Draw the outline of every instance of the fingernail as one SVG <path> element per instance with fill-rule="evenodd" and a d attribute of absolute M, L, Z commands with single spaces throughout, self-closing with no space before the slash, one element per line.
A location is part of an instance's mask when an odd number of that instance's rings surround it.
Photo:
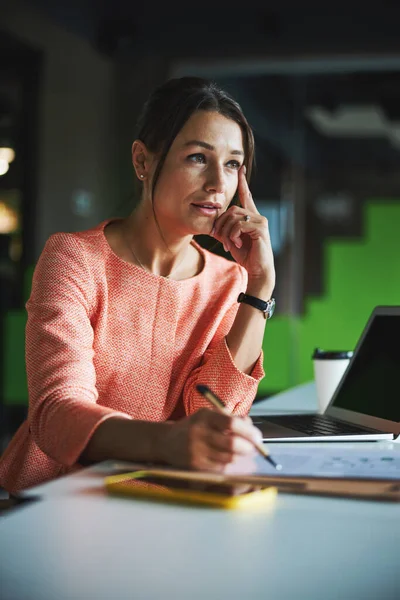
<path fill-rule="evenodd" d="M 243 169 L 245 176 L 246 174 L 247 170 L 245 165 L 243 165 Z"/>

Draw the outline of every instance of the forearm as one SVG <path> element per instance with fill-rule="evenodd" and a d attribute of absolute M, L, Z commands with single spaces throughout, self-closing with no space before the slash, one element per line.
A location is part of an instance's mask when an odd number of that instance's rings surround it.
<path fill-rule="evenodd" d="M 80 461 L 84 463 L 91 463 L 109 459 L 124 460 L 138 462 L 163 462 L 163 439 L 167 429 L 171 427 L 171 422 L 159 423 L 126 419 L 122 417 L 110 417 L 98 426 L 80 457 Z"/>
<path fill-rule="evenodd" d="M 251 373 L 261 351 L 266 321 L 262 311 L 241 302 L 235 320 L 226 338 L 227 344 L 233 359 L 238 369 L 247 374 Z M 270 299 L 272 294 L 271 285 L 264 281 L 249 281 L 245 293 L 266 301 Z"/>

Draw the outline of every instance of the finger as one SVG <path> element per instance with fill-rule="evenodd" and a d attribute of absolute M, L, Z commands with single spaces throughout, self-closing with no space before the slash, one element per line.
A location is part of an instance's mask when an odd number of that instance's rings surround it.
<path fill-rule="evenodd" d="M 241 235 L 243 231 L 243 227 L 241 223 L 240 222 L 236 222 L 232 227 L 229 233 L 229 238 L 232 243 L 238 248 L 241 248 L 243 244 L 241 237 Z"/>
<path fill-rule="evenodd" d="M 235 455 L 229 452 L 220 451 L 213 448 L 208 448 L 203 454 L 209 463 L 210 462 L 215 463 L 224 466 L 232 462 Z"/>
<path fill-rule="evenodd" d="M 231 462 L 232 462 L 234 455 L 229 449 L 218 447 L 218 443 L 217 436 L 224 436 L 220 433 L 212 432 L 212 430 L 202 430 L 198 429 L 195 437 L 192 441 L 191 447 L 192 451 L 191 452 L 190 467 L 198 469 L 211 469 L 213 470 L 218 467 L 220 469 Z"/>
<path fill-rule="evenodd" d="M 236 241 L 239 239 L 241 243 L 236 247 L 240 247 L 242 244 L 240 238 L 241 231 L 241 227 L 237 217 L 232 216 L 231 218 L 226 220 L 220 231 L 220 237 L 224 247 L 230 248 L 234 241 L 232 238 L 232 232 L 234 228 L 238 229 L 238 233 Z"/>
<path fill-rule="evenodd" d="M 237 219 L 239 218 L 244 219 L 246 213 L 242 207 L 236 205 L 232 206 L 219 216 L 214 223 L 214 233 L 218 234 L 227 220 L 234 218 Z"/>
<path fill-rule="evenodd" d="M 233 241 L 239 249 L 242 245 L 242 240 L 240 239 L 241 233 L 245 233 L 247 229 L 252 229 L 256 224 L 253 217 L 250 227 L 244 219 L 245 215 L 243 208 L 232 207 L 232 210 L 224 214 L 224 218 L 219 220 L 218 226 L 216 228 L 216 232 L 215 237 L 224 244 L 225 249 L 230 247 Z M 232 236 L 233 231 L 236 233 Z"/>
<path fill-rule="evenodd" d="M 257 216 L 253 215 L 250 221 L 244 221 L 243 217 L 233 222 L 228 222 L 222 233 L 223 239 L 238 248 L 242 247 L 244 239 L 242 235 L 247 234 L 251 239 L 256 240 L 262 238 L 268 240 L 269 235 L 265 217 Z"/>
<path fill-rule="evenodd" d="M 233 213 L 233 207 L 229 209 L 219 217 L 218 218 L 214 223 L 214 229 L 213 233 L 214 237 L 218 238 L 219 235 L 222 228 L 226 222 L 226 221 L 230 219 Z"/>
<path fill-rule="evenodd" d="M 263 435 L 260 429 L 256 427 L 253 426 L 255 430 L 254 434 L 256 437 L 256 442 L 258 442 L 258 444 L 263 442 Z"/>
<path fill-rule="evenodd" d="M 224 471 L 231 462 L 225 462 L 227 463 L 212 460 L 211 458 L 205 456 L 196 464 L 190 466 L 196 470 L 214 472 L 219 473 L 223 473 Z"/>
<path fill-rule="evenodd" d="M 238 185 L 238 195 L 241 206 L 247 210 L 252 212 L 259 213 L 255 204 L 246 179 L 246 167 L 243 165 L 239 172 Z"/>
<path fill-rule="evenodd" d="M 223 468 L 226 465 L 230 464 L 233 460 L 234 456 L 232 453 L 211 448 L 205 444 L 202 446 L 199 445 L 199 450 L 193 457 L 191 466 L 197 469 L 208 469 L 214 466 L 218 466 Z"/>
<path fill-rule="evenodd" d="M 202 471 L 211 471 L 222 472 L 226 466 L 230 464 L 231 460 L 228 456 L 224 457 L 222 453 L 219 456 L 218 453 L 208 455 L 206 450 L 203 448 L 202 450 L 194 455 L 188 465 L 189 468 Z M 218 460 L 214 460 L 215 457 Z"/>
<path fill-rule="evenodd" d="M 202 408 L 195 413 L 191 418 L 194 419 L 197 427 L 204 428 L 207 430 L 213 430 L 219 432 L 223 432 L 231 429 L 231 421 L 235 418 L 227 410 L 224 414 L 215 410 L 207 408 Z"/>
<path fill-rule="evenodd" d="M 226 252 L 229 250 L 222 237 L 220 233 L 221 228 L 227 219 L 229 219 L 229 215 L 225 213 L 219 217 L 214 223 L 212 234 L 213 237 L 221 243 L 222 243 L 225 251 Z"/>
<path fill-rule="evenodd" d="M 222 453 L 228 457 L 230 462 L 237 455 L 246 455 L 252 453 L 254 450 L 254 444 L 240 435 L 236 435 L 229 432 L 226 433 L 211 431 L 206 435 L 205 440 L 210 450 Z"/>
<path fill-rule="evenodd" d="M 248 422 L 247 420 L 240 417 L 232 417 L 230 423 L 230 428 L 228 431 L 231 433 L 236 434 L 244 438 L 254 444 L 260 442 L 260 431 L 253 424 Z"/>
<path fill-rule="evenodd" d="M 196 420 L 196 428 L 207 432 L 207 430 L 211 433 L 210 429 L 218 432 L 234 434 L 238 435 L 252 443 L 259 441 L 260 437 L 260 431 L 251 423 L 246 419 L 228 414 L 221 413 L 207 408 L 203 408 L 196 412 L 193 416 Z"/>
<path fill-rule="evenodd" d="M 258 441 L 262 441 L 263 439 L 263 435 L 260 429 L 259 428 L 254 426 L 252 418 L 249 416 L 245 417 L 243 417 L 244 421 L 250 425 L 248 426 L 252 426 L 255 431 L 254 432 L 254 433 L 258 439 Z"/>

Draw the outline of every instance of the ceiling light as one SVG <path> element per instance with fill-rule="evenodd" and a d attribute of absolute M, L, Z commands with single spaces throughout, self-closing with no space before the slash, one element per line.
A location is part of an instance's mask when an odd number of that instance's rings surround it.
<path fill-rule="evenodd" d="M 9 169 L 9 162 L 2 158 L 0 158 L 0 176 L 6 174 Z"/>
<path fill-rule="evenodd" d="M 12 163 L 15 158 L 15 151 L 10 147 L 0 147 L 0 159 L 4 160 L 8 163 Z"/>
<path fill-rule="evenodd" d="M 316 130 L 329 137 L 342 138 L 347 138 L 352 137 L 362 139 L 371 139 L 386 138 L 392 145 L 398 149 L 400 148 L 400 122 L 389 121 L 380 107 L 376 105 L 341 105 L 338 110 L 331 112 L 320 106 L 313 106 L 309 107 L 305 110 L 305 114 L 312 123 Z"/>
<path fill-rule="evenodd" d="M 8 206 L 3 202 L 0 201 L 0 234 L 10 234 L 16 231 L 18 227 L 18 217 L 16 211 L 9 206 Z"/>

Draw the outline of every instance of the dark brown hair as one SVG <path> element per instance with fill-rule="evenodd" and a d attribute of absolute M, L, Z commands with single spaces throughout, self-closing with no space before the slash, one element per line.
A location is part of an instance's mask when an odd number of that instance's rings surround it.
<path fill-rule="evenodd" d="M 152 189 L 153 198 L 157 182 L 170 147 L 178 134 L 192 114 L 199 110 L 214 111 L 236 122 L 241 128 L 245 155 L 246 177 L 249 182 L 254 160 L 254 139 L 252 131 L 245 117 L 239 104 L 226 92 L 217 86 L 214 82 L 195 77 L 183 77 L 169 80 L 154 91 L 145 104 L 139 118 L 137 138 L 143 142 L 149 150 L 160 156 L 154 175 Z"/>

